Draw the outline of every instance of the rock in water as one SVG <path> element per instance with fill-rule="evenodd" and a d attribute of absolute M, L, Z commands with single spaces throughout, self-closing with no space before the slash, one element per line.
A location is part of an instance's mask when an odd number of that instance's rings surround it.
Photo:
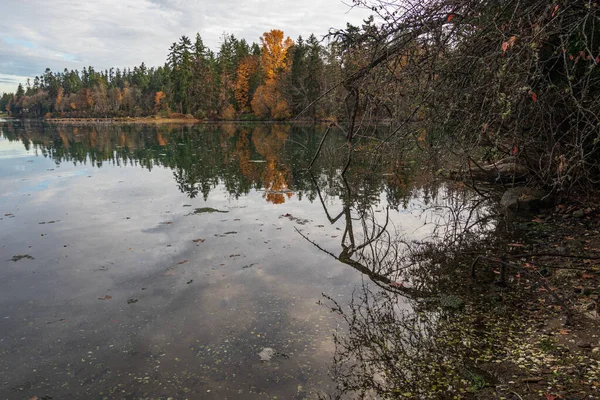
<path fill-rule="evenodd" d="M 270 361 L 275 354 L 275 350 L 271 348 L 263 348 L 260 353 L 257 354 L 260 356 L 261 361 Z"/>
<path fill-rule="evenodd" d="M 503 207 L 507 209 L 517 210 L 535 210 L 540 208 L 549 206 L 550 202 L 548 198 L 547 193 L 542 190 L 533 188 L 523 187 L 515 187 L 507 190 L 503 195 L 500 202 Z"/>

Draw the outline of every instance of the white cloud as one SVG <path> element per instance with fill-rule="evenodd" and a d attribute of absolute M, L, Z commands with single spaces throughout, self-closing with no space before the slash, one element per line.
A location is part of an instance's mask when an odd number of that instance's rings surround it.
<path fill-rule="evenodd" d="M 65 68 L 79 68 L 91 65 L 98 69 L 139 65 L 142 61 L 149 65 L 160 65 L 164 63 L 170 45 L 182 35 L 193 37 L 198 31 L 208 46 L 214 50 L 218 48 L 221 35 L 226 32 L 251 42 L 257 41 L 263 32 L 272 29 L 280 29 L 294 39 L 300 34 L 306 37 L 312 32 L 320 38 L 331 28 L 344 28 L 347 21 L 358 25 L 368 14 L 366 10 L 352 9 L 340 0 L 277 1 L 255 0 L 244 1 L 234 0 L 209 1 L 205 0 L 103 0 L 91 1 L 69 0 L 3 0 L 0 32 L 0 78 L 9 75 L 23 77 L 39 75 L 48 67 L 55 71 L 61 71 Z M 0 91 L 14 91 L 17 84 L 0 79 Z"/>

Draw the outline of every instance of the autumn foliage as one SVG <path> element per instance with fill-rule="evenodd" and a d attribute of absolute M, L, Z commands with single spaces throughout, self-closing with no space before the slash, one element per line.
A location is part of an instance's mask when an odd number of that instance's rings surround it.
<path fill-rule="evenodd" d="M 237 69 L 235 89 L 235 97 L 238 106 L 241 112 L 248 111 L 250 91 L 250 79 L 252 75 L 256 74 L 258 67 L 258 61 L 256 56 L 245 56 L 240 62 Z"/>
<path fill-rule="evenodd" d="M 280 84 L 284 75 L 289 72 L 290 60 L 288 56 L 288 52 L 290 48 L 295 43 L 288 37 L 284 40 L 284 33 L 279 30 L 273 30 L 269 32 L 265 32 L 261 38 L 262 49 L 261 56 L 261 62 L 263 71 L 265 78 L 264 84 L 257 88 L 256 92 L 252 100 L 252 110 L 259 117 L 279 120 L 288 118 L 290 115 L 289 107 L 285 98 L 281 95 Z"/>

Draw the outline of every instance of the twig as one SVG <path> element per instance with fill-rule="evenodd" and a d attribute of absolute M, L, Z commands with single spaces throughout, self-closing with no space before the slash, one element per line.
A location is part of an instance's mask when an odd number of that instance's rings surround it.
<path fill-rule="evenodd" d="M 313 158 L 308 168 L 309 171 L 312 167 L 318 156 L 319 155 L 325 140 L 328 135 L 328 134 L 331 129 L 332 125 L 330 125 L 327 129 L 325 133 Z"/>

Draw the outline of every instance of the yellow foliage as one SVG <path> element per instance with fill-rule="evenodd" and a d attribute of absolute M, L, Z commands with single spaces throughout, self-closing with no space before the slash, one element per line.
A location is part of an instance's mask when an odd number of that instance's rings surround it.
<path fill-rule="evenodd" d="M 266 118 L 270 116 L 270 110 L 268 106 L 269 102 L 267 98 L 268 97 L 266 85 L 262 85 L 257 88 L 252 99 L 251 104 L 252 110 L 255 115 L 260 118 Z"/>
<path fill-rule="evenodd" d="M 156 111 L 160 110 L 161 105 L 161 101 L 166 97 L 165 93 L 161 91 L 157 91 L 159 92 L 156 92 L 154 101 L 155 105 L 155 109 Z"/>
<path fill-rule="evenodd" d="M 228 104 L 221 112 L 221 119 L 226 120 L 234 120 L 236 117 L 236 113 L 235 109 L 232 104 Z"/>
<path fill-rule="evenodd" d="M 55 103 L 56 107 L 59 111 L 62 111 L 62 103 L 64 95 L 64 89 L 63 87 L 59 87 Z"/>
<path fill-rule="evenodd" d="M 256 71 L 258 67 L 256 56 L 246 56 L 239 63 L 236 76 L 235 91 L 235 97 L 240 111 L 244 111 L 248 109 L 249 91 L 249 79 Z"/>
<path fill-rule="evenodd" d="M 284 33 L 280 30 L 272 30 L 269 32 L 265 32 L 261 38 L 260 38 L 262 46 L 261 59 L 263 70 L 267 79 L 276 79 L 281 72 L 288 69 L 291 63 L 287 56 L 289 48 L 295 43 L 288 37 L 284 40 Z"/>
<path fill-rule="evenodd" d="M 279 92 L 277 86 L 277 82 L 273 80 L 268 80 L 265 84 L 260 86 L 256 91 L 254 95 L 251 103 L 254 114 L 261 118 L 270 118 L 278 120 L 289 118 L 290 114 L 289 107 L 286 101 Z"/>

